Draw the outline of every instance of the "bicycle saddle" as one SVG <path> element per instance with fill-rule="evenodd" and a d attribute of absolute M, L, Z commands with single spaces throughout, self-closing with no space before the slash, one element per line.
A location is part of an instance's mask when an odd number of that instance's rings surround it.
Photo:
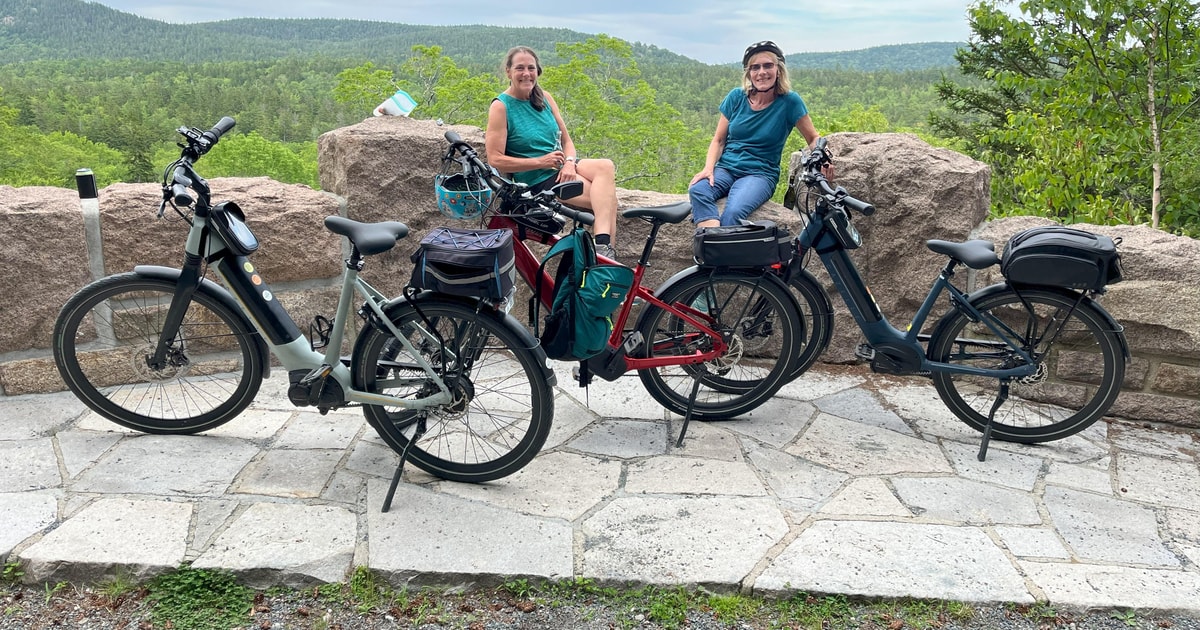
<path fill-rule="evenodd" d="M 927 241 L 927 246 L 931 251 L 948 256 L 961 262 L 972 269 L 984 269 L 1000 262 L 999 258 L 994 251 L 994 244 L 990 241 L 975 239 L 960 243 L 935 239 Z"/>
<path fill-rule="evenodd" d="M 631 218 L 640 218 L 667 223 L 680 223 L 691 215 L 691 206 L 690 201 L 683 201 L 672 204 L 659 206 L 628 208 L 620 212 L 622 217 Z"/>
<path fill-rule="evenodd" d="M 358 250 L 361 255 L 366 256 L 385 252 L 393 248 L 398 240 L 407 236 L 409 229 L 405 224 L 395 221 L 389 221 L 373 223 L 365 223 L 338 216 L 327 216 L 324 221 L 324 225 L 333 233 L 347 237 Z"/>

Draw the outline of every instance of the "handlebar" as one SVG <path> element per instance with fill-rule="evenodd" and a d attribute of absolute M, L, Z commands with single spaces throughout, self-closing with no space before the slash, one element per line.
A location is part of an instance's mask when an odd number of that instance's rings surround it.
<path fill-rule="evenodd" d="M 821 169 L 832 163 L 832 155 L 827 146 L 827 138 L 821 137 L 817 141 L 809 155 L 804 158 L 802 165 L 804 171 L 803 180 L 810 189 L 815 189 L 828 203 L 857 212 L 863 216 L 870 216 L 875 212 L 875 208 L 871 203 L 852 197 L 842 186 L 832 187 Z"/>
<path fill-rule="evenodd" d="M 184 138 L 186 143 L 180 143 L 181 153 L 180 158 L 170 166 L 164 175 L 163 188 L 163 199 L 158 211 L 159 218 L 163 217 L 168 201 L 174 205 L 188 207 L 200 200 L 202 208 L 198 208 L 199 213 L 207 209 L 209 191 L 206 182 L 193 168 L 195 162 L 201 157 L 206 154 L 218 143 L 222 136 L 232 129 L 236 123 L 232 117 L 224 116 L 206 132 L 196 128 L 181 127 L 177 130 Z M 195 197 L 189 190 L 196 192 Z"/>
<path fill-rule="evenodd" d="M 451 146 L 451 151 L 456 151 L 462 155 L 476 176 L 504 200 L 511 204 L 525 208 L 527 215 L 539 212 L 563 215 L 579 223 L 591 226 L 594 222 L 594 215 L 588 212 L 575 209 L 564 205 L 552 189 L 531 194 L 526 185 L 503 177 L 493 168 L 485 163 L 471 145 L 466 142 L 454 131 L 448 130 L 443 134 Z"/>

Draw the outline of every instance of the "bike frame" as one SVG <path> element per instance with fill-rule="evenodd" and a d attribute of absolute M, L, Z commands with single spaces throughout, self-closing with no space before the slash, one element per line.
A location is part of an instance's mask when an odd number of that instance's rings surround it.
<path fill-rule="evenodd" d="M 957 262 L 951 259 L 939 274 L 906 331 L 901 331 L 890 324 L 882 312 L 845 247 L 827 224 L 830 213 L 845 211 L 832 208 L 824 203 L 819 203 L 811 218 L 797 239 L 798 249 L 796 256 L 804 257 L 809 249 L 815 250 L 829 274 L 838 292 L 870 345 L 877 348 L 884 347 L 900 348 L 920 358 L 920 371 L 955 373 L 1006 379 L 1017 378 L 1034 374 L 1037 369 L 1035 362 L 1025 349 L 1016 343 L 1014 334 L 1000 323 L 982 313 L 972 306 L 966 295 L 949 281 Z M 975 320 L 983 323 L 1025 361 L 1025 365 L 1007 369 L 986 369 L 969 366 L 930 361 L 920 341 L 920 333 L 932 308 L 943 292 L 948 294 L 954 307 L 963 310 Z"/>
<path fill-rule="evenodd" d="M 623 352 L 626 372 L 670 366 L 704 363 L 720 357 L 729 348 L 721 334 L 711 329 L 701 312 L 686 305 L 669 304 L 661 300 L 642 284 L 649 256 L 661 225 L 653 224 L 645 247 L 634 270 L 633 284 L 617 313 L 608 343 L 609 351 L 622 351 L 624 332 L 636 299 L 643 300 L 648 308 L 659 308 L 678 317 L 713 339 L 713 350 L 685 356 L 663 357 L 628 357 L 628 348 Z M 550 309 L 554 293 L 554 279 L 542 268 L 538 258 L 524 241 L 529 240 L 552 246 L 560 240 L 561 236 L 531 229 L 520 225 L 510 217 L 494 213 L 486 222 L 489 229 L 510 229 L 514 235 L 514 253 L 517 272 L 538 295 L 543 308 Z M 614 263 L 616 262 L 599 255 L 600 262 Z"/>
<path fill-rule="evenodd" d="M 185 260 L 153 361 L 164 361 L 203 274 L 203 262 L 217 261 L 214 270 L 273 355 L 281 362 L 287 371 L 306 370 L 314 377 L 332 377 L 341 387 L 345 402 L 391 406 L 419 410 L 450 403 L 452 397 L 450 391 L 437 373 L 385 314 L 384 307 L 390 303 L 387 297 L 358 276 L 363 260 L 347 259 L 336 312 L 324 354 L 316 352 L 247 257 L 234 254 L 216 231 L 207 225 L 211 209 L 208 184 L 188 164 L 182 164 L 197 195 L 185 248 Z M 340 353 L 345 336 L 345 325 L 350 315 L 350 303 L 354 293 L 358 293 L 379 324 L 385 326 L 416 360 L 429 379 L 438 384 L 441 391 L 423 399 L 405 399 L 353 389 L 352 373 Z M 439 339 L 426 331 L 432 341 L 440 343 Z"/>

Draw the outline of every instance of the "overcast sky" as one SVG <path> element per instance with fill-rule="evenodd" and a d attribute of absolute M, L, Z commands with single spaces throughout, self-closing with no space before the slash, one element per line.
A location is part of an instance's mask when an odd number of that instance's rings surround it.
<path fill-rule="evenodd" d="M 971 0 L 831 0 L 812 2 L 766 2 L 759 0 L 509 0 L 179 0 L 102 0 L 100 4 L 148 18 L 175 23 L 215 21 L 242 17 L 363 19 L 412 24 L 481 24 L 522 27 L 560 27 L 591 34 L 605 33 L 628 41 L 654 45 L 708 63 L 737 62 L 748 44 L 768 38 L 778 43 L 786 53 L 842 51 L 892 44 L 968 40 L 966 9 Z"/>

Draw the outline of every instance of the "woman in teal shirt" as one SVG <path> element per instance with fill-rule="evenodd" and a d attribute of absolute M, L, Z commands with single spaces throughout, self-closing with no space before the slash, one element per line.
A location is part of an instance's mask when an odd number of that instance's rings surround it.
<path fill-rule="evenodd" d="M 707 154 L 704 168 L 693 177 L 689 189 L 694 221 L 698 228 L 737 224 L 771 197 L 779 180 L 782 151 L 791 129 L 796 128 L 811 147 L 819 137 L 801 97 L 792 91 L 781 49 L 774 42 L 764 41 L 749 46 L 743 56 L 743 86 L 732 90 L 720 105 L 720 118 Z M 718 211 L 716 203 L 727 196 L 724 213 Z"/>
<path fill-rule="evenodd" d="M 595 217 L 593 228 L 597 253 L 612 259 L 616 256 L 613 239 L 616 227 L 615 167 L 610 159 L 579 159 L 558 107 L 553 97 L 537 84 L 542 71 L 537 54 L 527 47 L 519 46 L 511 49 L 506 55 L 504 69 L 511 85 L 490 104 L 485 141 L 488 164 L 537 190 L 544 190 L 557 183 L 579 179 L 584 184 L 583 195 L 571 199 L 568 203 L 591 210 Z"/>

